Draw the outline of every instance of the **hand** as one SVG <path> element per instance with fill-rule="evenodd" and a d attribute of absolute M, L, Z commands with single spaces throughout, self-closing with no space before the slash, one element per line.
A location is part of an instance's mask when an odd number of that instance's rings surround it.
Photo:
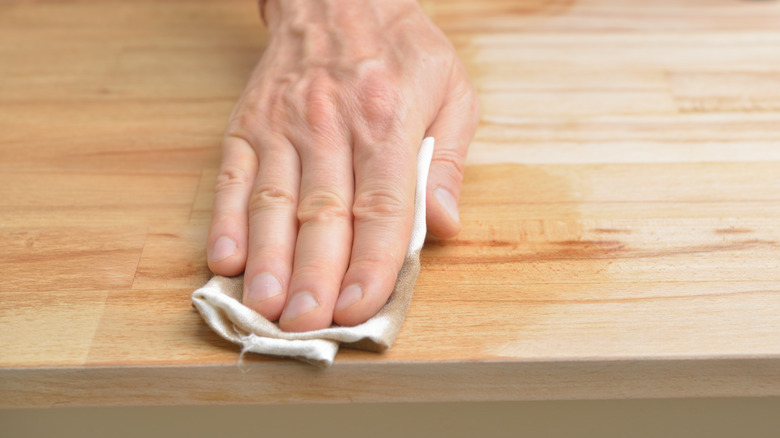
<path fill-rule="evenodd" d="M 270 33 L 268 45 L 232 115 L 223 142 L 223 156 L 208 239 L 208 265 L 215 274 L 233 276 L 245 271 L 244 303 L 288 331 L 306 331 L 328 327 L 333 321 L 341 325 L 355 325 L 370 319 L 387 301 L 404 258 L 412 227 L 417 152 L 424 136 L 435 136 L 436 145 L 427 188 L 427 219 L 429 231 L 440 237 L 452 237 L 460 230 L 457 208 L 466 150 L 478 123 L 478 98 L 451 44 L 413 0 L 267 0 L 265 14 Z"/>

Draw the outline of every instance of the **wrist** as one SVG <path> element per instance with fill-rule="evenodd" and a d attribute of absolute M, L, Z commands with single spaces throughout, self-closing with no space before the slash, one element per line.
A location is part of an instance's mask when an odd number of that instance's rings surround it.
<path fill-rule="evenodd" d="M 329 21 L 336 23 L 353 19 L 359 19 L 368 13 L 377 18 L 388 21 L 398 14 L 409 9 L 409 7 L 420 7 L 418 0 L 259 0 L 260 14 L 268 29 L 272 32 L 281 25 L 296 22 L 300 24 L 316 22 Z"/>

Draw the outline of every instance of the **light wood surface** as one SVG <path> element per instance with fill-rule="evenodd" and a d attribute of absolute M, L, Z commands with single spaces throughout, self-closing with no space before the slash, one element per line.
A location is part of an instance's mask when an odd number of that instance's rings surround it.
<path fill-rule="evenodd" d="M 384 355 L 342 349 L 332 369 L 320 370 L 292 361 L 245 356 L 239 366 L 237 348 L 210 332 L 189 303 L 189 293 L 206 281 L 205 239 L 219 158 L 219 142 L 228 114 L 266 42 L 253 1 L 8 1 L 0 2 L 0 241 L 0 407 L 35 406 L 560 399 L 780 395 L 780 1 L 430 0 L 423 7 L 451 38 L 481 93 L 484 113 L 470 153 L 461 203 L 463 231 L 455 240 L 427 242 L 412 307 L 396 345 Z"/>

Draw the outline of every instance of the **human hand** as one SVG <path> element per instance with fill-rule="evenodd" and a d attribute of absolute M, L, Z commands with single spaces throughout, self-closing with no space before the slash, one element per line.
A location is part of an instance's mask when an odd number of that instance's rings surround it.
<path fill-rule="evenodd" d="M 466 152 L 478 122 L 478 97 L 449 41 L 413 0 L 268 0 L 264 10 L 270 34 L 268 45 L 232 115 L 223 142 L 223 159 L 217 182 L 212 221 L 207 242 L 209 266 L 214 273 L 233 277 L 245 270 L 243 303 L 288 331 L 306 331 L 328 327 L 333 321 L 341 325 L 356 325 L 369 319 L 387 302 L 404 259 L 412 228 L 417 152 L 424 136 L 434 136 L 436 144 L 427 187 L 427 220 L 429 232 L 440 237 L 453 237 L 460 229 L 457 206 Z"/>

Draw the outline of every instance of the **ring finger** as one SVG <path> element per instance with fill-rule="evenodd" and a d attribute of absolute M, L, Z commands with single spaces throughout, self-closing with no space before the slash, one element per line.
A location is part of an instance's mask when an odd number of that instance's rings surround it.
<path fill-rule="evenodd" d="M 249 234 L 248 255 L 245 277 L 243 303 L 270 320 L 278 319 L 283 309 L 291 275 L 297 228 L 296 208 L 300 182 L 300 165 L 296 151 L 286 139 L 279 137 L 265 139 L 258 152 L 258 172 L 249 202 Z"/>

